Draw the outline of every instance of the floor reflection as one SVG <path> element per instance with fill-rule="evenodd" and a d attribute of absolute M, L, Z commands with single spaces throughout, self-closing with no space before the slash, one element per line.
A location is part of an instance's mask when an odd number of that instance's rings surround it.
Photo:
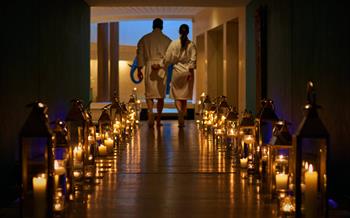
<path fill-rule="evenodd" d="M 231 156 L 228 151 L 214 144 L 210 134 L 205 135 L 197 130 L 194 121 L 187 121 L 185 128 L 179 129 L 176 121 L 164 121 L 162 128 L 148 128 L 147 123 L 141 123 L 140 128 L 136 130 L 133 139 L 119 148 L 117 158 L 112 160 L 112 167 L 92 192 L 88 194 L 83 202 L 76 202 L 70 211 L 69 217 L 105 218 L 112 217 L 275 217 L 272 205 L 262 198 L 259 185 L 252 179 L 246 178 L 242 179 L 240 173 L 234 170 Z"/>

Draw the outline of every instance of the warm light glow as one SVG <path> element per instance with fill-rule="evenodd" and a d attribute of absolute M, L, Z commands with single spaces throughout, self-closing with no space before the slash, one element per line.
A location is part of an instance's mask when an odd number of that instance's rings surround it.
<path fill-rule="evenodd" d="M 308 162 L 305 162 L 305 170 L 308 170 L 309 169 L 309 165 Z"/>
<path fill-rule="evenodd" d="M 308 170 L 309 172 L 313 172 L 314 171 L 313 166 L 314 165 L 310 164 Z"/>
<path fill-rule="evenodd" d="M 56 175 L 62 175 L 66 173 L 66 171 L 64 165 L 64 161 L 60 160 L 54 160 L 54 170 Z"/>
<path fill-rule="evenodd" d="M 79 178 L 81 176 L 81 172 L 79 171 L 75 171 L 74 170 L 73 175 L 75 178 Z"/>

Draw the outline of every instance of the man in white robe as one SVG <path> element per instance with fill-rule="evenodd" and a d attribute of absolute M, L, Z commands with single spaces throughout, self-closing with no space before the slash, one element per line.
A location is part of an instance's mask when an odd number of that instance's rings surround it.
<path fill-rule="evenodd" d="M 156 18 L 153 22 L 153 31 L 143 36 L 139 41 L 137 45 L 138 74 L 139 79 L 143 78 L 142 68 L 145 67 L 145 96 L 148 109 L 148 123 L 151 128 L 154 124 L 153 111 L 153 100 L 157 98 L 157 126 L 161 126 L 160 119 L 161 121 L 161 115 L 164 105 L 164 100 L 166 89 L 166 79 L 167 75 L 165 69 L 152 70 L 152 65 L 159 62 L 164 56 L 167 48 L 171 41 L 171 39 L 162 33 L 163 26 L 163 22 L 160 18 Z"/>

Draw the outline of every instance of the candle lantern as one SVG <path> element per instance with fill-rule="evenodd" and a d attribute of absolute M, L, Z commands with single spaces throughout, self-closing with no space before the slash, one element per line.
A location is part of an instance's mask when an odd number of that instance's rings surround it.
<path fill-rule="evenodd" d="M 130 130 L 132 130 L 135 123 L 136 117 L 137 107 L 136 100 L 134 96 L 135 95 L 130 95 L 130 98 L 128 102 L 128 119 L 130 122 Z"/>
<path fill-rule="evenodd" d="M 239 127 L 239 120 L 238 113 L 235 108 L 231 109 L 227 116 L 226 121 L 226 139 L 228 146 L 229 149 L 230 147 L 233 153 L 233 162 L 234 166 L 238 166 L 239 162 L 239 149 L 238 145 Z"/>
<path fill-rule="evenodd" d="M 117 98 L 115 97 L 110 107 L 110 115 L 113 126 L 113 131 L 114 139 L 118 147 L 118 145 L 120 140 L 120 136 L 122 129 L 122 123 L 123 113 L 120 102 L 119 102 Z"/>
<path fill-rule="evenodd" d="M 135 102 L 135 124 L 138 124 L 140 119 L 141 106 L 141 102 L 139 98 L 138 97 L 137 93 L 137 89 L 135 86 L 132 92 L 132 95 Z"/>
<path fill-rule="evenodd" d="M 304 107 L 305 113 L 296 133 L 293 137 L 293 141 L 296 151 L 295 195 L 296 209 L 296 217 L 328 217 L 327 198 L 327 182 L 329 146 L 329 134 L 319 116 L 317 111 L 319 107 L 316 103 L 316 97 L 313 83 L 308 81 L 307 88 L 307 103 Z"/>
<path fill-rule="evenodd" d="M 92 120 L 92 117 L 88 108 L 86 108 L 85 113 L 85 117 L 87 121 L 88 131 L 88 143 L 86 143 L 84 159 L 84 176 L 86 181 L 89 182 L 94 182 L 95 180 L 95 170 L 96 172 L 95 163 L 95 159 L 97 155 L 97 150 L 96 131 L 96 127 Z"/>
<path fill-rule="evenodd" d="M 77 191 L 81 189 L 84 179 L 84 150 L 87 146 L 88 140 L 88 130 L 87 123 L 82 102 L 78 99 L 71 100 L 72 104 L 66 118 L 66 122 L 69 134 L 70 142 L 73 147 L 73 169 L 72 188 Z"/>
<path fill-rule="evenodd" d="M 201 123 L 202 127 L 206 128 L 207 123 L 209 119 L 209 111 L 211 107 L 212 103 L 210 99 L 209 95 L 207 95 L 202 103 L 202 108 L 203 108 L 201 116 Z"/>
<path fill-rule="evenodd" d="M 203 116 L 204 108 L 204 102 L 206 98 L 206 94 L 203 92 L 200 96 L 200 100 L 198 101 L 198 105 L 199 117 L 202 117 Z"/>
<path fill-rule="evenodd" d="M 99 131 L 102 137 L 101 139 L 103 143 L 104 146 L 106 146 L 106 149 L 108 154 L 112 154 L 113 152 L 114 142 L 112 138 L 111 118 L 110 117 L 107 107 L 104 107 L 102 112 L 100 116 L 98 121 L 99 127 Z M 99 155 L 105 155 L 105 153 L 100 151 L 104 151 L 104 149 L 99 147 Z"/>
<path fill-rule="evenodd" d="M 267 169 L 266 170 L 267 165 L 267 161 L 268 157 L 267 152 L 267 145 L 271 139 L 273 128 L 274 123 L 278 121 L 278 118 L 276 114 L 275 115 L 275 110 L 273 102 L 271 99 L 265 99 L 261 101 L 262 106 L 260 111 L 258 113 L 256 119 L 257 124 L 255 125 L 258 127 L 257 136 L 258 143 L 257 144 L 258 148 L 257 146 L 258 151 L 257 151 L 256 155 L 259 161 L 257 161 L 258 166 L 257 167 L 259 170 L 259 174 L 262 178 L 266 177 Z"/>
<path fill-rule="evenodd" d="M 256 162 L 256 156 L 255 158 L 256 150 L 256 131 L 255 122 L 252 113 L 245 110 L 242 120 L 239 126 L 240 142 L 241 142 L 240 153 L 240 165 L 241 169 L 247 169 L 249 174 L 253 174 L 255 172 Z"/>
<path fill-rule="evenodd" d="M 128 121 L 128 115 L 129 113 L 127 107 L 125 103 L 121 103 L 122 113 L 122 124 L 123 132 L 124 136 L 127 136 L 129 133 L 129 129 L 130 121 Z"/>
<path fill-rule="evenodd" d="M 221 96 L 219 99 L 219 104 L 217 110 L 218 110 L 217 113 L 219 118 L 223 116 L 227 116 L 228 112 L 229 114 L 230 108 L 230 107 L 226 99 L 228 98 L 225 96 Z"/>
<path fill-rule="evenodd" d="M 217 116 L 216 121 L 214 124 L 214 129 L 213 133 L 214 133 L 215 142 L 218 142 L 218 145 L 223 146 L 225 146 L 223 142 L 225 137 L 226 131 L 226 117 L 230 110 L 230 107 L 227 102 L 225 96 L 222 96 L 217 99 L 218 101 L 216 111 Z"/>
<path fill-rule="evenodd" d="M 70 145 L 69 141 L 68 132 L 65 122 L 57 120 L 53 130 L 55 134 L 56 138 L 56 144 L 54 148 L 54 193 L 53 208 L 54 212 L 61 213 L 64 211 L 66 203 L 69 199 L 69 198 L 72 193 L 71 184 L 73 172 L 72 169 L 73 164 L 72 160 L 73 154 L 73 149 Z"/>
<path fill-rule="evenodd" d="M 119 100 L 118 99 L 115 94 L 113 101 L 110 107 L 110 116 L 112 123 L 120 122 L 121 124 L 122 120 L 122 111 Z"/>
<path fill-rule="evenodd" d="M 208 118 L 205 126 L 205 130 L 210 132 L 211 131 L 216 127 L 217 114 L 216 113 L 216 106 L 215 104 L 211 104 L 208 110 Z"/>
<path fill-rule="evenodd" d="M 55 137 L 49 126 L 49 124 L 46 105 L 40 102 L 37 102 L 30 105 L 32 109 L 20 132 L 20 150 L 21 172 L 21 217 L 34 217 L 38 218 L 51 217 L 53 212 L 54 168 L 53 169 L 54 161 L 53 147 L 55 146 Z"/>
<path fill-rule="evenodd" d="M 292 137 L 288 130 L 287 123 L 286 121 L 279 121 L 274 124 L 273 133 L 270 142 L 267 147 L 268 149 L 268 168 L 268 189 L 272 197 L 274 197 L 279 193 L 286 193 L 289 189 L 289 180 L 293 178 L 291 178 L 293 171 L 292 167 L 293 163 Z"/>

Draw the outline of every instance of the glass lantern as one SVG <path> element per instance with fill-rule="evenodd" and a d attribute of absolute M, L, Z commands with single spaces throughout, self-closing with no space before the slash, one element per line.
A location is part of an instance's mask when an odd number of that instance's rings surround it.
<path fill-rule="evenodd" d="M 248 174 L 250 174 L 251 175 L 255 173 L 256 163 L 256 128 L 254 119 L 252 113 L 246 110 L 243 115 L 242 121 L 241 122 L 239 126 L 240 142 L 241 142 L 240 153 L 240 166 L 242 170 L 247 170 Z"/>
<path fill-rule="evenodd" d="M 214 125 L 215 126 L 214 130 L 214 134 L 215 142 L 220 146 L 217 148 L 224 147 L 225 147 L 224 141 L 226 133 L 226 117 L 230 110 L 230 107 L 227 102 L 225 96 L 222 96 L 218 98 L 218 102 L 216 111 L 217 117 L 216 121 Z"/>
<path fill-rule="evenodd" d="M 86 108 L 85 113 L 85 117 L 87 121 L 88 133 L 88 142 L 86 143 L 84 159 L 84 173 L 85 181 L 91 183 L 95 181 L 95 170 L 96 172 L 95 165 L 95 159 L 97 155 L 97 150 L 96 131 L 96 127 L 92 121 L 92 117 L 89 111 Z"/>
<path fill-rule="evenodd" d="M 120 103 L 117 97 L 114 97 L 114 98 L 110 107 L 110 118 L 113 124 L 115 124 L 117 122 L 121 123 L 122 121 L 122 110 L 120 104 Z"/>
<path fill-rule="evenodd" d="M 128 113 L 127 105 L 125 103 L 121 103 L 122 113 L 122 122 L 123 136 L 124 138 L 129 136 L 129 131 L 130 121 L 128 119 L 129 111 Z"/>
<path fill-rule="evenodd" d="M 202 128 L 206 129 L 207 127 L 207 126 L 209 119 L 209 112 L 212 105 L 212 103 L 208 94 L 205 98 L 203 104 L 202 102 L 203 107 L 203 110 L 201 116 L 201 124 Z"/>
<path fill-rule="evenodd" d="M 46 105 L 40 102 L 37 102 L 30 105 L 32 109 L 20 132 L 20 150 L 21 172 L 21 217 L 33 217 L 40 218 L 51 217 L 53 216 L 53 212 L 54 168 L 54 158 L 53 149 L 55 145 L 55 137 L 50 128 L 48 118 Z"/>
<path fill-rule="evenodd" d="M 268 150 L 268 185 L 268 189 L 272 197 L 274 198 L 280 194 L 286 195 L 286 194 L 290 189 L 289 182 L 292 178 L 293 174 L 292 169 L 293 162 L 292 137 L 288 130 L 287 123 L 286 121 L 279 121 L 274 124 L 273 133 L 270 142 L 267 146 Z"/>
<path fill-rule="evenodd" d="M 120 103 L 117 98 L 114 98 L 114 99 L 110 107 L 110 115 L 113 126 L 113 133 L 116 146 L 120 145 L 119 144 L 122 131 L 122 122 L 123 112 Z"/>
<path fill-rule="evenodd" d="M 132 131 L 134 126 L 136 122 L 137 105 L 136 100 L 134 96 L 135 95 L 130 95 L 130 99 L 129 99 L 127 107 L 128 109 L 128 119 L 130 123 L 130 131 Z"/>
<path fill-rule="evenodd" d="M 278 118 L 275 112 L 275 110 L 273 102 L 271 99 L 265 99 L 261 101 L 261 109 L 258 113 L 256 119 L 258 129 L 257 134 L 258 146 L 258 150 L 257 155 L 259 160 L 258 164 L 259 174 L 263 179 L 266 178 L 267 174 L 267 146 L 266 146 L 269 142 L 271 138 L 273 130 L 274 123 L 278 121 Z"/>
<path fill-rule="evenodd" d="M 83 150 L 87 147 L 88 139 L 88 130 L 87 123 L 82 103 L 79 99 L 73 99 L 71 107 L 66 118 L 66 122 L 69 134 L 70 142 L 73 148 L 73 169 L 72 188 L 76 191 L 81 190 L 84 180 L 84 158 L 85 150 Z"/>
<path fill-rule="evenodd" d="M 99 153 L 100 156 L 104 156 L 108 154 L 109 155 L 113 153 L 114 145 L 113 135 L 112 133 L 111 120 L 107 107 L 104 107 L 102 112 L 99 118 L 98 122 L 100 135 L 101 135 L 101 140 L 102 142 L 98 149 Z M 101 147 L 104 146 L 106 147 Z M 105 152 L 106 150 L 106 154 Z"/>
<path fill-rule="evenodd" d="M 203 116 L 204 108 L 204 102 L 206 98 L 206 94 L 204 92 L 200 95 L 200 99 L 198 101 L 198 114 L 199 116 L 197 120 L 196 119 L 196 124 L 199 125 L 201 125 L 201 121 Z"/>
<path fill-rule="evenodd" d="M 219 119 L 223 116 L 225 116 L 226 117 L 230 110 L 230 107 L 228 103 L 227 102 L 227 97 L 225 96 L 221 96 L 219 99 L 219 104 L 217 110 L 218 110 L 217 112 Z"/>
<path fill-rule="evenodd" d="M 327 181 L 329 146 L 329 134 L 323 123 L 319 117 L 317 110 L 319 107 L 316 103 L 316 98 L 314 90 L 314 86 L 312 82 L 308 82 L 307 87 L 307 103 L 304 107 L 305 113 L 296 133 L 293 137 L 293 144 L 296 150 L 295 187 L 296 217 L 328 217 L 327 196 Z"/>
<path fill-rule="evenodd" d="M 233 157 L 233 164 L 234 166 L 238 166 L 239 164 L 239 147 L 238 143 L 239 129 L 239 120 L 238 113 L 234 107 L 233 109 L 231 109 L 227 116 L 226 121 L 226 128 L 225 126 L 226 132 L 226 140 L 228 147 L 232 151 Z"/>
<path fill-rule="evenodd" d="M 73 163 L 72 160 L 73 154 L 73 150 L 69 142 L 68 131 L 65 122 L 57 120 L 53 130 L 55 134 L 56 138 L 56 145 L 54 148 L 54 191 L 53 212 L 62 214 L 66 207 L 66 203 L 69 199 L 69 198 L 72 193 L 71 185 L 72 177 L 72 172 L 73 174 L 72 167 Z"/>
<path fill-rule="evenodd" d="M 138 88 L 134 87 L 131 95 L 132 95 L 133 98 L 135 102 L 135 124 L 139 124 L 141 109 L 141 101 L 138 97 L 137 93 L 137 89 Z"/>

